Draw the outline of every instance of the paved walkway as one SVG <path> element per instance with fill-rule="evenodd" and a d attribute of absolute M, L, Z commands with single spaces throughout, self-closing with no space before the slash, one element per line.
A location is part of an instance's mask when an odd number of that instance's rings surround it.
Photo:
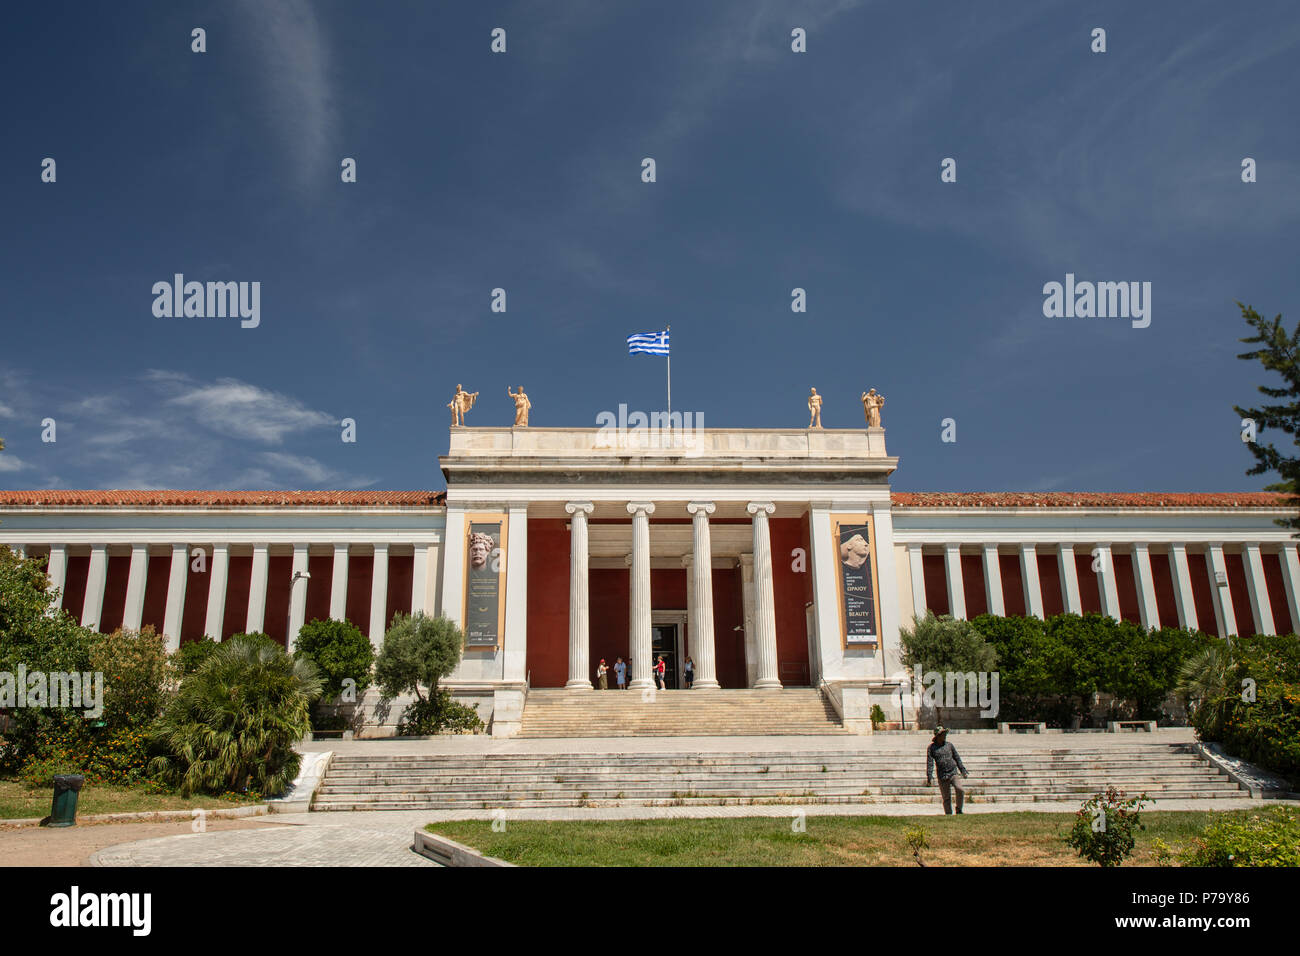
<path fill-rule="evenodd" d="M 89 859 L 92 866 L 429 866 L 436 865 L 410 850 L 414 831 L 430 822 L 493 818 L 493 810 L 445 810 L 323 812 L 275 816 L 276 826 L 169 837 L 133 842 L 101 850 Z M 765 817 L 789 819 L 795 812 L 816 816 L 878 816 L 935 815 L 940 811 L 934 804 L 891 804 L 716 806 L 522 809 L 504 811 L 504 820 L 542 820 L 589 821 L 635 819 L 679 819 Z M 1258 808 L 1263 804 L 1246 798 L 1157 801 L 1153 810 L 1225 810 Z M 1071 813 L 1078 809 L 1078 802 L 1042 802 L 1021 804 L 967 804 L 968 814 L 1020 812 Z"/>
<path fill-rule="evenodd" d="M 798 751 L 854 752 L 924 751 L 933 734 L 927 730 L 918 732 L 893 732 L 868 735 L 739 737 L 735 736 L 584 738 L 496 738 L 486 735 L 451 735 L 422 739 L 404 738 L 312 741 L 299 748 L 305 751 L 331 751 L 342 755 L 531 754 L 610 753 L 753 752 L 776 753 Z M 999 734 L 995 732 L 951 732 L 949 739 L 958 747 L 979 750 L 1011 749 L 1016 750 L 1106 749 L 1149 745 L 1158 746 L 1195 742 L 1194 732 L 1189 728 L 1161 728 L 1153 733 L 1051 732 L 1040 734 Z"/>

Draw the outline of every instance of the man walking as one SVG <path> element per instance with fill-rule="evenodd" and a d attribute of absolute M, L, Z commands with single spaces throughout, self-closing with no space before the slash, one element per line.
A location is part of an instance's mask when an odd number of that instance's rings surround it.
<path fill-rule="evenodd" d="M 935 730 L 932 741 L 927 750 L 927 786 L 933 785 L 934 772 L 937 766 L 940 790 L 945 814 L 952 814 L 951 789 L 956 788 L 956 814 L 963 814 L 964 786 L 958 776 L 959 771 L 962 779 L 969 775 L 952 743 L 946 743 L 946 729 L 939 725 Z"/>

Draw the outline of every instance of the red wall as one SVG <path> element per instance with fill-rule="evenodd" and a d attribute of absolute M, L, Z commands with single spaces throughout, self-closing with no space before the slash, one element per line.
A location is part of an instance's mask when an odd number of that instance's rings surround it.
<path fill-rule="evenodd" d="M 170 574 L 171 558 L 170 554 L 161 554 L 148 557 L 141 627 L 152 626 L 158 634 L 162 635 L 164 630 L 166 603 Z"/>
<path fill-rule="evenodd" d="M 1237 633 L 1242 636 L 1252 636 L 1257 630 L 1253 617 L 1249 591 L 1245 575 L 1242 554 L 1225 553 L 1224 558 L 1236 624 Z"/>
<path fill-rule="evenodd" d="M 999 554 L 998 559 L 1002 584 L 1005 613 L 1009 616 L 1027 616 L 1028 612 L 1025 603 L 1023 580 L 1019 555 L 1009 554 Z"/>
<path fill-rule="evenodd" d="M 570 553 L 570 532 L 566 529 L 567 519 L 530 519 L 528 526 L 527 576 L 527 668 L 531 675 L 531 685 L 537 687 L 562 687 L 568 678 L 568 648 Z M 608 656 L 608 652 L 595 653 L 597 632 L 608 630 L 611 625 L 604 614 L 598 619 L 593 606 L 591 616 L 591 654 L 589 679 L 594 681 L 595 667 L 601 656 Z M 594 600 L 596 589 L 594 571 L 589 577 L 589 593 Z M 621 630 L 626 636 L 627 624 L 625 615 Z M 615 658 L 609 657 L 608 663 L 611 669 Z M 621 652 L 626 656 L 626 645 Z"/>
<path fill-rule="evenodd" d="M 83 607 L 89 567 L 90 555 L 68 556 L 63 593 L 62 608 L 70 614 L 76 621 L 80 622 Z"/>
<path fill-rule="evenodd" d="M 209 635 L 205 635 L 206 615 L 210 581 L 210 573 L 212 554 L 210 550 L 206 552 L 204 566 L 206 570 L 199 572 L 194 570 L 194 560 L 192 556 L 188 558 L 186 588 L 184 606 L 182 614 L 182 643 L 200 640 Z"/>
<path fill-rule="evenodd" d="M 944 556 L 937 554 L 922 554 L 922 565 L 927 607 L 936 615 L 941 616 L 951 613 L 948 599 L 946 570 Z"/>
<path fill-rule="evenodd" d="M 716 677 L 722 688 L 742 688 L 746 686 L 746 672 L 744 656 L 744 632 L 735 630 L 738 626 L 743 627 L 743 587 L 740 568 L 723 569 L 715 567 L 712 572 Z"/>
<path fill-rule="evenodd" d="M 373 564 L 373 555 L 350 555 L 348 566 L 348 577 L 345 608 L 345 617 L 370 638 L 370 610 Z"/>
<path fill-rule="evenodd" d="M 778 667 L 778 675 L 783 683 L 807 684 L 809 679 L 808 658 L 807 621 L 804 598 L 808 548 L 805 532 L 806 525 L 802 518 L 771 518 L 769 522 L 771 536 Z M 806 570 L 794 571 L 794 550 L 803 548 L 804 558 L 800 565 Z M 878 555 L 878 560 L 892 560 L 892 555 Z"/>
<path fill-rule="evenodd" d="M 1065 606 L 1059 559 L 1057 554 L 1038 552 L 1037 557 L 1038 569 L 1044 616 L 1049 617 L 1064 613 Z"/>
<path fill-rule="evenodd" d="M 1116 553 L 1112 550 L 1111 557 L 1115 573 L 1116 587 L 1120 608 L 1121 620 L 1142 623 L 1138 600 L 1135 568 L 1132 555 L 1127 553 Z"/>
<path fill-rule="evenodd" d="M 252 567 L 252 556 L 233 556 L 229 556 L 229 565 L 225 606 L 221 641 L 233 634 L 246 632 L 248 604 Z"/>
<path fill-rule="evenodd" d="M 1218 636 L 1217 622 L 1207 567 L 1207 556 L 1203 553 L 1195 553 L 1188 551 L 1187 558 L 1199 630 L 1211 635 Z"/>
<path fill-rule="evenodd" d="M 290 581 L 292 577 L 292 555 L 269 555 L 268 560 L 268 573 L 263 632 L 282 645 L 286 646 L 290 597 Z M 303 587 L 298 584 L 294 587 Z"/>
<path fill-rule="evenodd" d="M 1150 560 L 1158 613 L 1161 627 L 1180 627 L 1177 607 L 1177 598 L 1175 589 L 1171 554 L 1150 553 Z"/>
<path fill-rule="evenodd" d="M 988 613 L 988 606 L 985 588 L 982 555 L 961 554 L 960 558 L 966 614 L 967 620 Z"/>
<path fill-rule="evenodd" d="M 1101 613 L 1101 604 L 1097 576 L 1092 569 L 1093 558 L 1091 552 L 1084 554 L 1075 554 L 1076 569 L 1082 609 L 1084 613 Z"/>
<path fill-rule="evenodd" d="M 392 622 L 397 613 L 407 614 L 411 613 L 414 555 L 390 556 L 388 562 L 388 583 L 386 609 L 386 629 Z"/>
<path fill-rule="evenodd" d="M 325 620 L 329 618 L 330 597 L 334 559 L 332 551 L 328 553 L 309 555 L 308 562 L 308 571 L 311 576 L 308 582 L 304 622 L 309 623 L 314 620 Z"/>
<path fill-rule="evenodd" d="M 102 633 L 111 633 L 121 627 L 124 617 L 126 592 L 129 575 L 130 555 L 108 555 L 104 595 L 98 629 Z"/>
<path fill-rule="evenodd" d="M 1276 554 L 1262 554 L 1264 573 L 1276 634 L 1287 634 L 1293 632 L 1294 624 L 1291 620 L 1289 608 L 1281 566 L 1280 556 Z"/>
<path fill-rule="evenodd" d="M 630 577 L 628 569 L 591 569 L 589 575 L 590 643 L 590 662 L 593 673 L 597 662 L 603 657 L 611 668 L 620 655 L 627 661 L 629 653 Z M 558 684 L 564 684 L 567 663 L 568 566 L 566 561 L 564 565 L 564 587 L 562 596 L 566 636 L 563 651 L 554 657 L 550 672 L 559 674 Z M 655 605 L 660 605 L 655 589 L 655 579 L 652 571 L 652 600 Z M 533 659 L 534 645 L 530 632 L 529 647 L 529 660 Z M 631 674 L 631 677 L 648 677 L 643 674 Z M 556 686 L 554 682 L 537 686 Z M 530 597 L 534 589 L 530 579 Z"/>

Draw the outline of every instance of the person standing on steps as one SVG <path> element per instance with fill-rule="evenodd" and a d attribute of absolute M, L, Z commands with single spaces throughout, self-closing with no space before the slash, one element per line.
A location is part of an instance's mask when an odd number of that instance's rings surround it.
<path fill-rule="evenodd" d="M 614 666 L 616 685 L 616 689 L 626 689 L 627 666 L 621 657 L 618 657 Z"/>
<path fill-rule="evenodd" d="M 666 690 L 665 674 L 666 676 L 666 665 L 664 657 L 660 655 L 657 662 L 654 666 L 655 679 L 658 689 L 662 690 Z"/>
<path fill-rule="evenodd" d="M 608 690 L 608 668 L 604 659 L 601 659 L 596 672 L 600 690 Z"/>
<path fill-rule="evenodd" d="M 686 689 L 691 689 L 693 684 L 694 670 L 694 666 L 692 658 L 688 655 L 685 661 L 683 669 L 683 673 Z"/>
<path fill-rule="evenodd" d="M 962 779 L 969 775 L 952 743 L 946 743 L 946 728 L 937 726 L 932 741 L 927 750 L 927 786 L 932 786 L 935 769 L 937 768 L 942 799 L 945 814 L 952 814 L 951 789 L 956 788 L 956 814 L 963 814 L 964 787 L 958 776 L 959 771 Z"/>

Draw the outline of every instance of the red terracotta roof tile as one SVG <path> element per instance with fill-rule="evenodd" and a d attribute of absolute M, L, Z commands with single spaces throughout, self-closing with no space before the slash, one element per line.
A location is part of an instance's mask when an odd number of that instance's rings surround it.
<path fill-rule="evenodd" d="M 1286 494 L 1271 492 L 1177 493 L 1035 492 L 922 492 L 918 493 L 896 492 L 891 494 L 891 504 L 901 507 L 964 508 L 1184 508 L 1270 508 L 1287 507 L 1290 499 Z"/>
<path fill-rule="evenodd" d="M 168 490 L 0 490 L 0 506 L 209 506 L 264 506 L 281 507 L 304 506 L 401 506 L 420 507 L 441 506 L 445 504 L 445 492 L 415 491 L 282 491 Z"/>

